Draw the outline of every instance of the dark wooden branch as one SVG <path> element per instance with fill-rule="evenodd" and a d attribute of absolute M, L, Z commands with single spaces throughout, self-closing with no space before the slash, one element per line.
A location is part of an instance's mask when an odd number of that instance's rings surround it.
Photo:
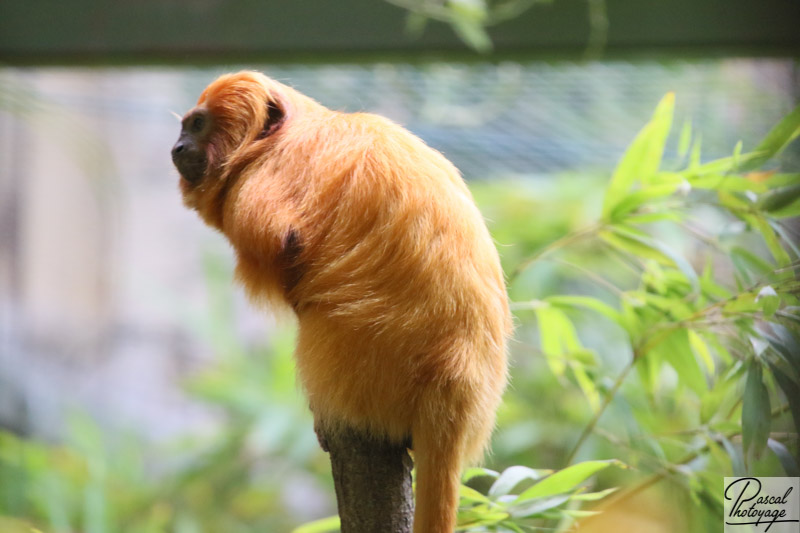
<path fill-rule="evenodd" d="M 411 476 L 412 462 L 405 445 L 387 442 L 355 430 L 338 428 L 333 431 L 317 427 L 316 431 L 321 445 L 330 455 L 342 533 L 411 533 L 414 511 Z"/>

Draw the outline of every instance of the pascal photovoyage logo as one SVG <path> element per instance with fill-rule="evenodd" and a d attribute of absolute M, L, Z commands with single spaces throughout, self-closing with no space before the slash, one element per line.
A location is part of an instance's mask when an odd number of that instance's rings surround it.
<path fill-rule="evenodd" d="M 768 532 L 773 533 L 800 533 L 800 477 L 724 477 L 724 533 Z"/>

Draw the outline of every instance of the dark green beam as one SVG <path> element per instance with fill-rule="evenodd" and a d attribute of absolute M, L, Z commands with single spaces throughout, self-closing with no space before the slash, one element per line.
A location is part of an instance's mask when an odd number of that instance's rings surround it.
<path fill-rule="evenodd" d="M 0 63 L 20 65 L 37 64 L 194 63 L 256 61 L 278 62 L 302 60 L 331 61 L 374 59 L 446 57 L 468 59 L 482 57 L 464 46 L 444 23 L 430 23 L 421 37 L 414 40 L 404 33 L 405 11 L 379 0 L 105 0 L 7 0 L 0 3 Z M 800 0 L 607 0 L 609 27 L 606 58 L 633 54 L 686 55 L 745 55 L 800 56 Z M 521 16 L 490 29 L 496 50 L 491 59 L 514 56 L 580 58 L 585 50 L 589 30 L 586 0 L 558 0 L 535 6 Z"/>

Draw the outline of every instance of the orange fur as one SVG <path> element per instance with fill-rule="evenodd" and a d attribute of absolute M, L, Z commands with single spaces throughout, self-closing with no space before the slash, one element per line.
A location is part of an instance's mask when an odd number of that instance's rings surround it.
<path fill-rule="evenodd" d="M 206 109 L 214 121 L 212 136 L 204 142 L 209 164 L 200 183 L 181 182 L 185 203 L 230 239 L 237 256 L 236 277 L 252 298 L 292 308 L 298 317 L 297 371 L 316 419 L 328 426 L 347 424 L 399 442 L 412 437 L 417 473 L 416 533 L 453 532 L 462 462 L 479 460 L 488 441 L 506 380 L 505 344 L 511 325 L 504 282 L 495 247 L 467 188 L 454 165 L 405 129 L 378 115 L 334 113 L 292 89 L 253 71 L 221 76 L 202 92 L 196 109 Z M 274 132 L 265 134 L 265 125 L 278 109 L 285 119 Z"/>

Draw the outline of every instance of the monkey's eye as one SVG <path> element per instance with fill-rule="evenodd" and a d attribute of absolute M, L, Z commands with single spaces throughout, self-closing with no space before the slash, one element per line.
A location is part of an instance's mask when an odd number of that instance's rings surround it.
<path fill-rule="evenodd" d="M 199 133 L 203 128 L 205 124 L 205 118 L 201 115 L 193 117 L 190 127 L 193 133 Z"/>

